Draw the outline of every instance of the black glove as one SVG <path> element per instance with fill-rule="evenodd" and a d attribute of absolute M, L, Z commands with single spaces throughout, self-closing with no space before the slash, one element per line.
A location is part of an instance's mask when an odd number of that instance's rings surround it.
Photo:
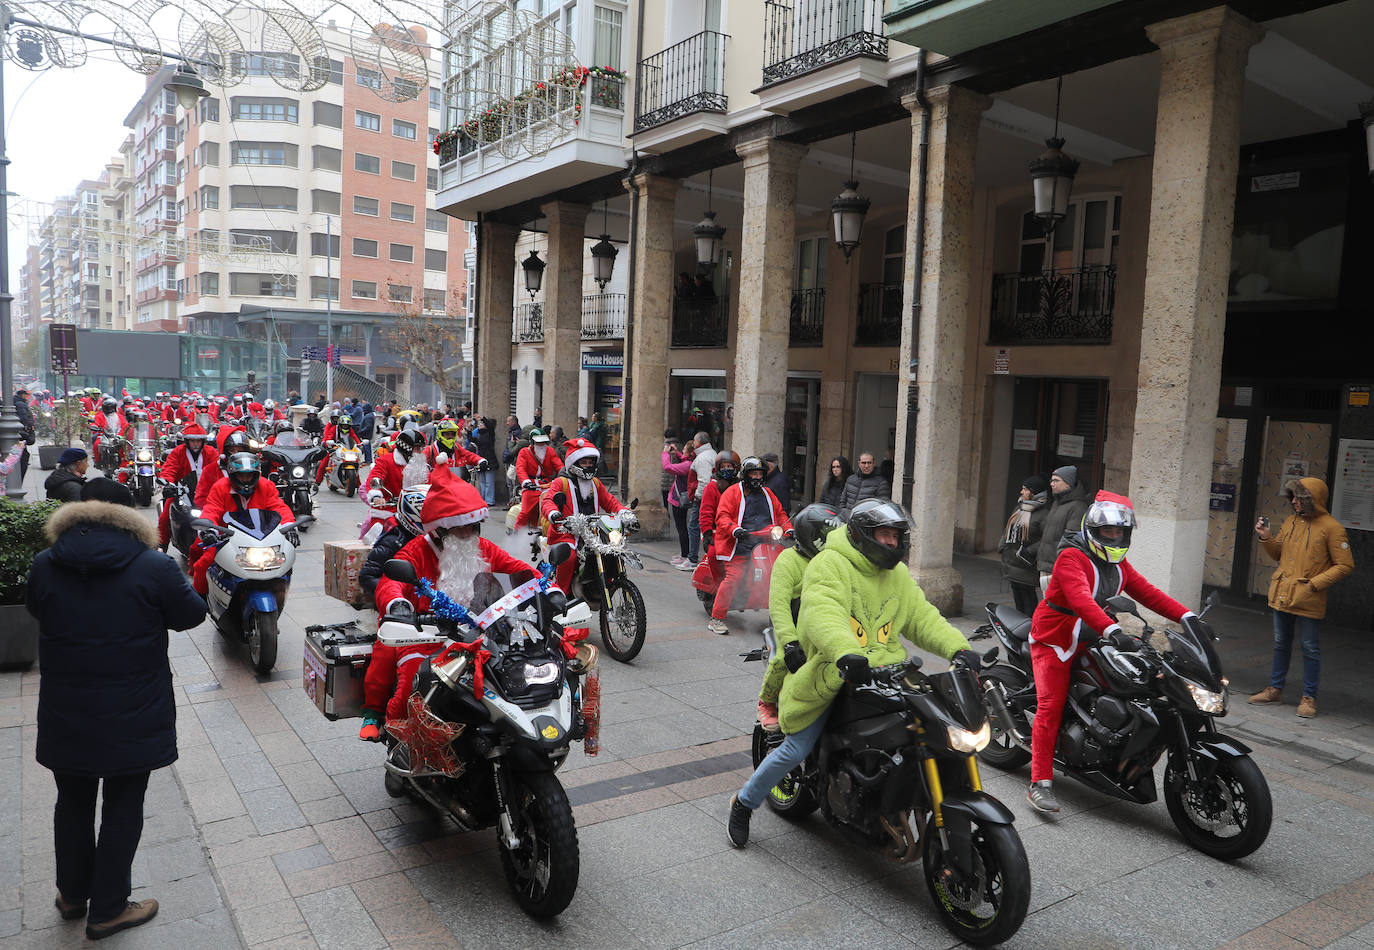
<path fill-rule="evenodd" d="M 490 465 L 487 459 L 483 458 L 479 462 L 476 469 L 480 472 L 485 472 L 490 469 Z"/>
<path fill-rule="evenodd" d="M 872 681 L 872 675 L 867 656 L 858 654 L 847 654 L 840 657 L 836 662 L 836 667 L 846 682 L 857 685 L 867 684 Z"/>
<path fill-rule="evenodd" d="M 413 624 L 415 616 L 415 609 L 409 602 L 402 600 L 395 602 L 388 606 L 385 620 Z"/>
<path fill-rule="evenodd" d="M 561 511 L 555 511 L 549 514 L 548 519 L 551 524 L 555 525 L 561 522 L 565 516 Z"/>
<path fill-rule="evenodd" d="M 748 531 L 742 527 L 736 527 L 732 532 L 732 538 L 739 540 L 747 536 Z"/>
<path fill-rule="evenodd" d="M 177 496 L 178 492 L 174 484 L 168 483 L 164 483 L 162 487 L 162 495 L 165 500 L 174 500 Z"/>
<path fill-rule="evenodd" d="M 1140 642 L 1135 638 L 1124 632 L 1124 630 L 1118 629 L 1106 635 L 1103 639 L 1121 651 L 1130 652 L 1137 652 L 1140 647 Z"/>
<path fill-rule="evenodd" d="M 550 589 L 547 594 L 549 604 L 555 615 L 561 615 L 566 611 L 568 599 L 564 593 L 555 589 Z"/>
<path fill-rule="evenodd" d="M 288 525 L 282 531 L 283 536 L 295 547 L 299 547 L 300 543 L 300 538 L 297 528 L 293 525 Z"/>
<path fill-rule="evenodd" d="M 528 479 L 520 483 L 520 491 L 527 491 L 536 490 L 536 483 Z"/>
<path fill-rule="evenodd" d="M 220 532 L 216 529 L 202 529 L 197 532 L 200 543 L 204 547 L 212 546 L 218 543 L 220 539 Z"/>
<path fill-rule="evenodd" d="M 967 649 L 962 649 L 955 652 L 951 659 L 951 663 L 956 665 L 961 664 L 972 670 L 977 671 L 981 668 L 982 664 L 981 657 L 974 651 Z"/>
<path fill-rule="evenodd" d="M 713 544 L 714 536 L 714 530 L 709 530 L 702 533 L 702 539 L 707 548 Z"/>

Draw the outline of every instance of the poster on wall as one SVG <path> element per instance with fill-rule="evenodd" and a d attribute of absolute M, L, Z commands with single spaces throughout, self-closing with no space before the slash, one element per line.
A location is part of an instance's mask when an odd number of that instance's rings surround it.
<path fill-rule="evenodd" d="M 1236 484 L 1212 482 L 1210 490 L 1209 511 L 1234 512 L 1236 501 Z"/>
<path fill-rule="evenodd" d="M 1015 451 L 1035 451 L 1038 443 L 1038 430 L 1032 429 L 1014 429 L 1012 449 Z"/>
<path fill-rule="evenodd" d="M 1083 458 L 1084 437 L 1079 435 L 1061 434 L 1058 440 L 1056 452 L 1060 457 Z"/>
<path fill-rule="evenodd" d="M 1338 443 L 1338 448 L 1332 498 L 1331 513 L 1348 530 L 1374 531 L 1374 441 L 1342 439 Z"/>
<path fill-rule="evenodd" d="M 1297 456 L 1289 456 L 1283 462 L 1281 475 L 1278 480 L 1279 487 L 1278 494 L 1282 496 L 1286 494 L 1286 485 L 1288 481 L 1295 479 L 1301 479 L 1309 476 L 1311 469 L 1311 461 Z"/>

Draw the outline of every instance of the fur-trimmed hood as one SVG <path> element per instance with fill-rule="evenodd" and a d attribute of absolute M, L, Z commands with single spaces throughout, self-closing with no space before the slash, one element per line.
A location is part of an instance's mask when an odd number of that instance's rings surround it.
<path fill-rule="evenodd" d="M 1326 504 L 1328 497 L 1328 490 L 1324 481 L 1314 477 L 1306 477 L 1299 479 L 1290 479 L 1285 484 L 1285 491 L 1292 493 L 1300 503 L 1302 516 L 1312 518 L 1327 514 Z"/>
<path fill-rule="evenodd" d="M 45 529 L 52 546 L 52 555 L 59 563 L 88 573 L 101 573 L 120 569 L 146 550 L 156 548 L 158 541 L 154 525 L 132 508 L 101 501 L 67 502 L 49 517 Z"/>

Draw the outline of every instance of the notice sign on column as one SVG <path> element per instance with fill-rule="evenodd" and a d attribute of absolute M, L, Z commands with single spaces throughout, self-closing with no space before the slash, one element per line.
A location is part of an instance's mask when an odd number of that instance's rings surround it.
<path fill-rule="evenodd" d="M 1348 529 L 1374 531 L 1374 441 L 1341 439 L 1338 445 L 1331 514 Z"/>
<path fill-rule="evenodd" d="M 1001 348 L 995 351 L 994 364 L 994 375 L 1010 375 L 1010 350 L 1006 348 Z"/>
<path fill-rule="evenodd" d="M 50 324 L 49 329 L 50 368 L 53 373 L 78 373 L 77 326 L 69 324 Z"/>

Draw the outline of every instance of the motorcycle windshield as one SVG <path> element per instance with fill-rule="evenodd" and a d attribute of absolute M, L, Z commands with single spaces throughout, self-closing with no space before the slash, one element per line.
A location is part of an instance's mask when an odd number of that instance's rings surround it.
<path fill-rule="evenodd" d="M 249 509 L 241 511 L 234 511 L 226 514 L 226 523 L 232 522 L 233 527 L 237 528 L 255 539 L 261 540 L 274 531 L 281 522 L 281 516 L 275 511 L 268 509 Z"/>
<path fill-rule="evenodd" d="M 475 617 L 479 617 L 499 603 L 511 590 L 509 577 L 488 572 L 480 572 L 473 577 L 473 594 L 469 611 Z M 505 644 L 510 641 L 511 624 L 508 618 L 518 607 L 518 603 L 504 605 L 499 617 L 483 629 L 486 635 L 497 643 Z"/>
<path fill-rule="evenodd" d="M 146 443 L 152 443 L 155 438 L 152 424 L 146 423 L 139 423 L 134 425 L 134 439 L 139 442 Z"/>
<path fill-rule="evenodd" d="M 1220 689 L 1221 665 L 1209 635 L 1200 636 L 1185 628 L 1180 630 L 1166 629 L 1165 634 L 1174 657 L 1173 667 L 1182 674 L 1213 690 Z"/>
<path fill-rule="evenodd" d="M 986 714 L 981 690 L 975 672 L 966 668 L 959 668 L 943 673 L 930 675 L 928 679 L 954 719 L 966 728 L 975 730 L 980 727 Z"/>
<path fill-rule="evenodd" d="M 278 433 L 274 444 L 278 447 L 283 448 L 308 448 L 313 447 L 313 443 L 311 439 L 293 430 L 287 430 Z"/>
<path fill-rule="evenodd" d="M 214 425 L 209 412 L 203 412 L 195 415 L 194 422 L 199 426 L 209 432 L 213 429 Z"/>

